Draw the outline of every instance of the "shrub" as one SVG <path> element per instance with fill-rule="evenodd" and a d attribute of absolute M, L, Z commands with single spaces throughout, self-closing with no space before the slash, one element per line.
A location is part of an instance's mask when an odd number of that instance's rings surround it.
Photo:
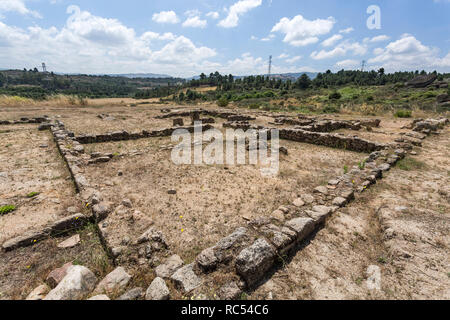
<path fill-rule="evenodd" d="M 365 99 L 368 101 L 374 101 L 374 97 L 371 95 L 370 95 Z"/>
<path fill-rule="evenodd" d="M 341 99 L 342 95 L 339 92 L 335 91 L 333 92 L 329 95 L 329 99 L 332 100 L 337 100 Z"/>
<path fill-rule="evenodd" d="M 412 111 L 408 110 L 400 109 L 402 110 L 397 110 L 394 114 L 395 117 L 400 118 L 411 118 L 412 116 Z"/>
<path fill-rule="evenodd" d="M 333 106 L 327 106 L 322 109 L 322 113 L 339 113 L 340 111 L 337 107 Z"/>
<path fill-rule="evenodd" d="M 228 99 L 226 97 L 222 97 L 217 101 L 217 105 L 220 107 L 227 107 L 229 103 Z"/>
<path fill-rule="evenodd" d="M 13 205 L 7 205 L 0 207 L 0 216 L 3 215 L 4 215 L 16 210 L 16 207 Z"/>

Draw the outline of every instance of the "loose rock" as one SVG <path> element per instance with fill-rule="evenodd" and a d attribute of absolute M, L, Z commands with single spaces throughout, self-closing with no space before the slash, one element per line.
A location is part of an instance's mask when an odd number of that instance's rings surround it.
<path fill-rule="evenodd" d="M 71 266 L 67 271 L 67 275 L 63 279 L 53 290 L 51 290 L 44 300 L 77 300 L 81 299 L 88 294 L 93 290 L 97 281 L 96 277 L 90 270 L 85 267 L 81 266 Z"/>
<path fill-rule="evenodd" d="M 147 290 L 146 293 L 145 299 L 148 300 L 168 300 L 170 297 L 170 292 L 165 282 L 162 278 L 158 277 L 153 280 L 153 281 Z"/>

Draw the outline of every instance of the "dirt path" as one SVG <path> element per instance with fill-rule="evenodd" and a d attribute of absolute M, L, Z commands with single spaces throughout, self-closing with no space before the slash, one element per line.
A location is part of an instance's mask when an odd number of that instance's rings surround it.
<path fill-rule="evenodd" d="M 449 247 L 450 207 L 449 202 L 450 188 L 450 131 L 448 127 L 441 135 L 428 138 L 417 156 L 409 157 L 388 173 L 385 178 L 367 192 L 358 196 L 356 201 L 333 216 L 304 249 L 299 252 L 269 280 L 250 295 L 251 299 L 444 299 L 450 299 Z M 381 290 L 369 290 L 367 284 L 367 270 L 370 265 L 378 266 L 381 271 Z"/>

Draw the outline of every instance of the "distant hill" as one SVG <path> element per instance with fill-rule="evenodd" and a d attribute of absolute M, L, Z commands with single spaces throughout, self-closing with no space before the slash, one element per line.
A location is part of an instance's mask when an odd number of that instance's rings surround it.
<path fill-rule="evenodd" d="M 108 76 L 117 77 L 123 77 L 132 79 L 137 78 L 175 78 L 171 76 L 164 74 L 143 73 L 132 73 L 130 74 L 107 74 Z"/>
<path fill-rule="evenodd" d="M 308 72 L 303 72 L 301 73 L 293 73 L 273 74 L 272 73 L 271 78 L 286 80 L 297 80 L 301 75 L 306 74 L 307 74 L 310 79 L 312 80 L 316 78 L 318 73 Z M 192 77 L 186 78 L 186 80 L 196 80 L 200 79 L 200 75 Z M 244 76 L 234 76 L 235 79 L 238 79 L 250 76 L 248 75 Z M 262 75 L 266 77 L 269 75 L 267 74 Z"/>

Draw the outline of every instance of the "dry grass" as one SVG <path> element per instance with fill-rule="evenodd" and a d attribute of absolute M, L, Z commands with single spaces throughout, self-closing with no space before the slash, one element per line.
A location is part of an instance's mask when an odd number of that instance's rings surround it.
<path fill-rule="evenodd" d="M 0 105 L 7 107 L 28 107 L 51 106 L 67 106 L 65 107 L 74 106 L 86 106 L 90 103 L 86 99 L 75 96 L 65 95 L 54 95 L 43 101 L 36 100 L 17 96 L 0 95 Z"/>

